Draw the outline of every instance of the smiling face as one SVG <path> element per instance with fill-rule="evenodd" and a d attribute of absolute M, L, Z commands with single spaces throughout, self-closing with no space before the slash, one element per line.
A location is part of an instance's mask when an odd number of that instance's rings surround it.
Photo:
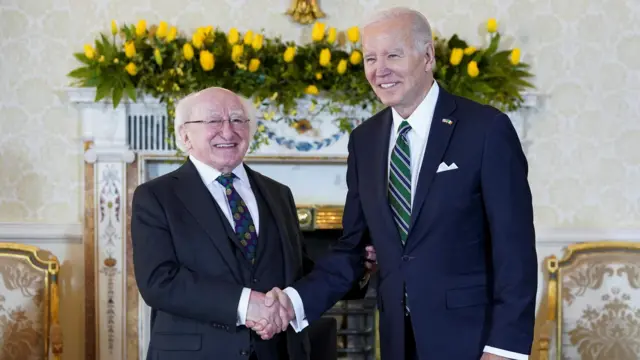
<path fill-rule="evenodd" d="M 368 81 L 383 104 L 393 107 L 400 115 L 406 118 L 414 111 L 428 92 L 433 81 L 432 69 L 434 62 L 434 53 L 433 44 L 429 42 L 424 51 L 417 48 L 416 38 L 412 31 L 413 19 L 409 14 L 378 21 L 364 27 L 362 37 L 365 74 Z"/>
<path fill-rule="evenodd" d="M 180 135 L 190 155 L 223 173 L 228 173 L 241 164 L 249 146 L 250 136 L 250 127 L 248 122 L 242 122 L 248 119 L 243 105 L 238 96 L 231 92 L 223 89 L 212 89 L 199 94 L 194 106 L 191 110 L 191 115 L 180 128 Z"/>

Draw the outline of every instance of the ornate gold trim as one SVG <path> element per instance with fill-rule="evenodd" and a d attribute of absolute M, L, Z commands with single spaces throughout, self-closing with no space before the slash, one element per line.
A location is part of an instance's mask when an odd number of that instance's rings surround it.
<path fill-rule="evenodd" d="M 50 347 L 55 360 L 59 360 L 63 350 L 63 344 L 61 330 L 59 323 L 59 301 L 58 276 L 60 265 L 57 257 L 49 252 L 32 245 L 9 243 L 0 243 L 0 256 L 7 256 L 27 260 L 30 265 L 36 270 L 42 271 L 45 275 L 44 312 L 43 316 L 44 340 L 44 357 L 49 359 L 49 353 Z M 39 252 L 44 252 L 48 253 L 48 259 L 44 259 L 40 257 Z"/>
<path fill-rule="evenodd" d="M 342 220 L 344 207 L 339 205 L 298 205 L 297 208 L 298 217 L 302 230 L 310 231 L 317 230 L 338 229 L 342 229 Z"/>
<path fill-rule="evenodd" d="M 317 0 L 292 0 L 292 3 L 286 14 L 290 16 L 292 19 L 294 21 L 301 24 L 309 24 L 320 18 L 323 18 L 327 15 L 322 11 L 317 3 Z"/>
<path fill-rule="evenodd" d="M 555 321 L 556 353 L 556 359 L 562 359 L 562 348 L 561 344 L 562 334 L 562 302 L 561 298 L 563 283 L 561 282 L 563 269 L 572 265 L 575 260 L 581 255 L 590 254 L 601 252 L 640 252 L 640 243 L 636 242 L 614 241 L 598 241 L 596 242 L 589 242 L 572 244 L 567 246 L 561 259 L 559 260 L 553 255 L 546 259 L 546 267 L 549 274 L 548 295 L 547 293 L 548 305 L 548 311 L 547 322 L 550 327 Z M 548 359 L 550 339 L 546 336 L 542 335 L 539 342 L 541 359 Z"/>

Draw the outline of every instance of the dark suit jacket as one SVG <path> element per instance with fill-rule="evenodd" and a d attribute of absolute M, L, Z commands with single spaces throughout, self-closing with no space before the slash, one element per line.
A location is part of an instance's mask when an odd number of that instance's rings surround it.
<path fill-rule="evenodd" d="M 188 161 L 177 170 L 143 184 L 134 191 L 131 227 L 135 276 L 140 293 L 145 301 L 152 309 L 152 323 L 149 359 L 246 359 L 249 345 L 249 329 L 236 325 L 238 303 L 243 286 L 239 266 L 233 253 L 233 233 L 218 214 L 217 205 L 191 162 Z M 246 167 L 248 174 L 265 198 L 275 219 L 282 243 L 286 283 L 290 284 L 311 270 L 313 263 L 306 255 L 293 198 L 289 188 Z M 308 359 L 309 344 L 306 332 L 297 334 L 290 327 L 287 331 L 287 348 L 290 359 Z M 354 296 L 363 296 L 362 292 Z"/>
<path fill-rule="evenodd" d="M 369 234 L 376 249 L 379 266 L 378 305 L 380 313 L 380 336 L 383 359 L 401 359 L 404 354 L 404 322 L 403 287 L 406 286 L 419 357 L 429 359 L 478 360 L 485 345 L 528 355 L 532 344 L 537 283 L 537 263 L 531 194 L 527 178 L 527 162 L 516 133 L 508 117 L 497 110 L 448 93 L 440 89 L 412 209 L 412 220 L 406 245 L 402 246 L 388 202 L 388 155 L 390 131 L 393 123 L 391 110 L 386 108 L 358 127 L 350 135 L 347 177 L 348 189 L 343 222 L 344 234 L 332 256 L 316 266 L 312 273 L 294 285 L 303 301 L 308 320 L 313 321 L 326 311 L 360 274 L 355 256 L 366 244 Z M 436 173 L 440 162 L 455 163 L 459 169 Z M 452 120 L 450 125 L 442 119 Z"/>

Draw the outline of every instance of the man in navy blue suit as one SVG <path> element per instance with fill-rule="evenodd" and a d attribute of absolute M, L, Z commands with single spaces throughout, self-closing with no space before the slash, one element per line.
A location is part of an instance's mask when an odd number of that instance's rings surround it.
<path fill-rule="evenodd" d="M 435 82 L 432 71 L 435 61 L 430 27 L 424 15 L 409 9 L 395 8 L 381 13 L 363 29 L 363 51 L 366 76 L 376 94 L 387 107 L 354 130 L 350 136 L 347 176 L 348 190 L 343 219 L 344 234 L 331 254 L 308 275 L 284 290 L 274 289 L 272 294 L 293 310 L 286 314 L 297 332 L 317 319 L 344 295 L 364 273 L 360 260 L 364 248 L 371 244 L 376 248 L 379 273 L 378 299 L 382 359 L 449 359 L 453 360 L 528 359 L 533 339 L 537 277 L 537 262 L 531 193 L 527 178 L 528 165 L 517 135 L 507 115 L 493 108 L 450 94 Z"/>

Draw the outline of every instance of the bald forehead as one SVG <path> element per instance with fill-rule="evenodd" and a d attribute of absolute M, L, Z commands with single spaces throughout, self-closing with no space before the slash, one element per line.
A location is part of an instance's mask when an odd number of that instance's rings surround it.
<path fill-rule="evenodd" d="M 242 103 L 237 95 L 225 89 L 208 89 L 195 95 L 196 96 L 192 113 L 192 117 L 228 117 L 234 115 L 245 115 L 245 112 Z"/>

